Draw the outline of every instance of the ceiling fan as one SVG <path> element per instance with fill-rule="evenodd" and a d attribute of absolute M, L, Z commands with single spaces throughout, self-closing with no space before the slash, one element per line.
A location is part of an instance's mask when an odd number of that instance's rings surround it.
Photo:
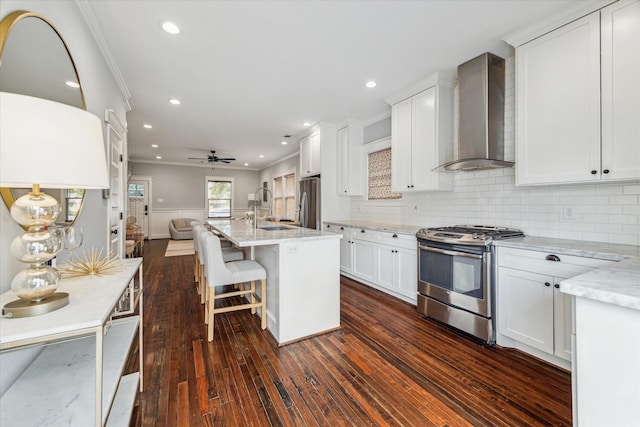
<path fill-rule="evenodd" d="M 203 164 L 204 163 L 215 163 L 219 162 L 224 163 L 229 163 L 236 160 L 235 158 L 221 158 L 215 155 L 215 151 L 214 150 L 210 150 L 211 154 L 207 155 L 207 159 L 201 158 L 189 158 L 187 159 L 194 160 L 201 160 Z"/>

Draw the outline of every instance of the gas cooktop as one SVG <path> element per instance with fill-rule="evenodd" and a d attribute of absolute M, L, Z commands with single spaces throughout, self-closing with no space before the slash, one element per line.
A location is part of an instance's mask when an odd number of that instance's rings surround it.
<path fill-rule="evenodd" d="M 520 237 L 524 237 L 524 233 L 520 229 L 501 227 L 477 225 L 457 225 L 453 226 L 432 228 L 425 228 L 418 231 L 416 235 L 418 238 L 447 243 L 482 245 L 486 245 L 493 240 L 497 240 Z"/>

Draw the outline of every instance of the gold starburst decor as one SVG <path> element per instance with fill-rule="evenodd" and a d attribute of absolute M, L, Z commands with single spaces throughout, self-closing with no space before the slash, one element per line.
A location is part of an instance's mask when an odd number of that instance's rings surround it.
<path fill-rule="evenodd" d="M 122 264 L 122 260 L 115 256 L 113 257 L 103 256 L 101 248 L 99 252 L 94 248 L 89 251 L 84 251 L 82 255 L 77 257 L 77 261 L 69 260 L 61 271 L 64 277 L 71 278 L 85 276 L 99 276 L 113 274 L 119 271 Z"/>

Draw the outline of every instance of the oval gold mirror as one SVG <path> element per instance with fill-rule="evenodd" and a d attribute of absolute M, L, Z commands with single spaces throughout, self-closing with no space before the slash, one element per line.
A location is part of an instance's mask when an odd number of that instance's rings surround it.
<path fill-rule="evenodd" d="M 35 13 L 23 11 L 16 11 L 6 16 L 0 23 L 0 91 L 26 95 L 50 100 L 87 110 L 83 92 L 74 62 L 62 37 L 47 19 Z M 64 225 L 71 225 L 79 215 L 84 199 L 84 189 L 43 189 L 42 190 L 57 199 L 64 210 L 57 221 Z M 0 194 L 9 210 L 16 199 L 30 190 L 24 189 L 0 188 Z"/>

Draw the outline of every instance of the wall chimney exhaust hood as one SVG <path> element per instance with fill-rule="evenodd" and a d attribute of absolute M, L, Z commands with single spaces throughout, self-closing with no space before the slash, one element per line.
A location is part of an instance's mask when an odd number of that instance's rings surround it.
<path fill-rule="evenodd" d="M 504 103 L 505 81 L 505 60 L 490 53 L 486 53 L 463 64 L 458 67 L 459 100 L 458 135 L 459 142 L 458 159 L 437 167 L 435 171 L 459 171 L 480 170 L 507 167 L 512 167 L 514 162 L 504 161 Z"/>

